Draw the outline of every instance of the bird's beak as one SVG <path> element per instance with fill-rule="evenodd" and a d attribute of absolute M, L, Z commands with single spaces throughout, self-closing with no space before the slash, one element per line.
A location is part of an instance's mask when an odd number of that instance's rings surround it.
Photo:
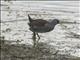
<path fill-rule="evenodd" d="M 72 22 L 64 21 L 60 21 L 59 24 L 80 24 L 80 23 L 76 22 L 77 21 Z"/>

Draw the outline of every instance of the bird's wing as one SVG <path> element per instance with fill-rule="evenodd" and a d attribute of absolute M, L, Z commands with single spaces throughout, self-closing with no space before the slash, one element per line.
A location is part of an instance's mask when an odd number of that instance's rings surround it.
<path fill-rule="evenodd" d="M 41 27 L 45 26 L 46 23 L 47 25 L 48 21 L 42 20 L 38 20 L 40 19 L 36 20 L 33 20 L 35 21 L 30 24 L 33 26 Z"/>

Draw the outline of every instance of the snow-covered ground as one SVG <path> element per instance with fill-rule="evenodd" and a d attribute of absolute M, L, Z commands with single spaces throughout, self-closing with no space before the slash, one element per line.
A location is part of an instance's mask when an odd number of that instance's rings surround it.
<path fill-rule="evenodd" d="M 50 1 L 52 2 L 48 1 L 49 2 L 45 1 L 47 2 L 43 1 L 32 1 L 34 2 L 28 1 L 15 1 L 7 2 L 1 1 L 1 23 L 2 21 L 1 26 L 1 36 L 5 36 L 5 39 L 8 40 L 24 40 L 20 43 L 31 44 L 32 44 L 32 38 L 31 40 L 32 34 L 32 33 L 29 29 L 29 27 L 27 23 L 28 23 L 28 19 L 27 14 L 30 14 L 31 17 L 35 19 L 39 18 L 47 20 L 51 20 L 55 18 L 59 19 L 61 21 L 76 22 L 80 23 L 78 22 L 80 22 L 80 18 L 79 14 L 80 16 L 79 7 L 80 5 L 79 4 L 80 2 L 78 1 Z M 58 24 L 53 31 L 46 33 L 42 33 L 42 34 L 40 33 L 41 38 L 40 41 L 45 42 L 46 42 L 50 45 L 54 46 L 57 50 L 59 50 L 60 53 L 65 54 L 63 53 L 67 54 L 71 54 L 71 55 L 80 57 L 80 26 L 79 26 L 80 24 L 70 24 L 66 23 L 68 24 Z M 79 35 L 79 38 L 78 38 L 72 35 L 77 34 Z"/>

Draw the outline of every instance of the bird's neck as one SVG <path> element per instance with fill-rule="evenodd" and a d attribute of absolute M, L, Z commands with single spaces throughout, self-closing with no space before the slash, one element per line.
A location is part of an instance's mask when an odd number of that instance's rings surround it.
<path fill-rule="evenodd" d="M 50 22 L 50 28 L 53 29 L 54 29 L 55 25 L 58 25 L 56 23 Z"/>
<path fill-rule="evenodd" d="M 53 28 L 56 24 L 57 25 L 54 21 L 54 23 L 52 22 L 50 22 L 50 24 Z"/>

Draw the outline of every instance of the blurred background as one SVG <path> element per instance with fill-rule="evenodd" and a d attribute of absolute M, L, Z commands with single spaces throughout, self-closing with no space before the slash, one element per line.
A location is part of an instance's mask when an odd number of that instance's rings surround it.
<path fill-rule="evenodd" d="M 28 22 L 29 22 L 28 20 L 28 16 L 26 15 L 30 14 L 30 16 L 34 19 L 40 18 L 41 19 L 48 20 L 46 21 L 52 20 L 56 18 L 60 20 L 61 21 L 70 22 L 74 22 L 72 23 L 58 24 L 53 31 L 47 33 L 43 33 L 41 34 L 40 32 L 40 38 L 41 36 L 40 42 L 45 42 L 52 46 L 57 50 L 59 50 L 59 53 L 62 54 L 71 54 L 69 55 L 80 57 L 80 24 L 76 24 L 79 23 L 80 23 L 80 10 L 79 12 L 80 6 L 80 1 L 1 1 L 1 34 L 0 36 L 3 37 L 4 35 L 5 39 L 5 40 L 10 41 L 14 41 L 9 43 L 11 44 L 15 44 L 15 41 L 21 41 L 20 44 L 32 45 L 32 33 L 29 29 Z"/>

